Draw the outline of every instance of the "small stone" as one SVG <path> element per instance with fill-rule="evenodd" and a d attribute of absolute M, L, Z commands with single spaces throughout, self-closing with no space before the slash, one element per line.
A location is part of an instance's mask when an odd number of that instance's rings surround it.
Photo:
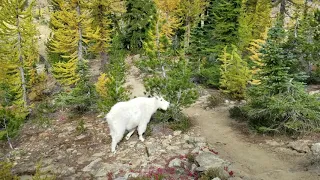
<path fill-rule="evenodd" d="M 195 173 L 193 172 L 195 172 L 197 167 L 198 167 L 196 164 L 192 164 L 191 167 L 191 172 Z"/>
<path fill-rule="evenodd" d="M 80 140 L 86 137 L 85 135 L 80 135 L 76 137 L 76 140 Z"/>
<path fill-rule="evenodd" d="M 170 141 L 172 139 L 172 135 L 169 135 L 168 138 Z"/>
<path fill-rule="evenodd" d="M 169 146 L 165 149 L 170 150 L 178 150 L 181 149 L 177 146 Z"/>
<path fill-rule="evenodd" d="M 281 144 L 276 141 L 272 140 L 266 140 L 266 144 L 272 146 L 280 146 L 284 144 Z"/>
<path fill-rule="evenodd" d="M 222 180 L 218 177 L 216 177 L 211 180 Z"/>
<path fill-rule="evenodd" d="M 103 152 L 99 152 L 101 153 L 96 153 L 91 156 L 95 157 L 98 157 L 105 156 L 105 153 Z"/>
<path fill-rule="evenodd" d="M 142 149 L 146 147 L 142 144 L 140 143 L 139 143 L 136 145 L 136 149 Z"/>
<path fill-rule="evenodd" d="M 168 167 L 172 168 L 173 167 L 180 167 L 181 166 L 181 162 L 183 162 L 178 158 L 174 158 L 176 159 L 171 160 L 169 163 Z"/>
<path fill-rule="evenodd" d="M 180 131 L 174 131 L 173 134 L 175 136 L 177 136 L 181 134 L 183 132 L 179 130 Z"/>
<path fill-rule="evenodd" d="M 192 144 L 184 144 L 183 147 L 185 149 L 190 149 L 196 147 Z"/>
<path fill-rule="evenodd" d="M 123 177 L 117 177 L 117 178 L 113 180 L 127 180 L 127 178 Z"/>
<path fill-rule="evenodd" d="M 126 174 L 125 174 L 124 178 L 126 179 L 131 178 L 135 178 L 139 176 L 139 173 L 134 173 L 130 172 Z"/>
<path fill-rule="evenodd" d="M 66 150 L 68 152 L 66 153 L 71 153 L 73 150 L 74 149 L 70 148 Z"/>
<path fill-rule="evenodd" d="M 238 177 L 231 177 L 227 180 L 242 180 L 242 178 Z"/>
<path fill-rule="evenodd" d="M 75 150 L 71 152 L 73 153 L 71 154 L 76 154 L 77 152 L 77 150 Z"/>
<path fill-rule="evenodd" d="M 229 104 L 230 101 L 229 100 L 225 100 L 225 104 Z"/>
<path fill-rule="evenodd" d="M 165 139 L 161 142 L 162 144 L 162 145 L 166 147 L 167 146 L 169 146 L 170 142 L 170 140 L 169 139 Z"/>
<path fill-rule="evenodd" d="M 199 153 L 200 149 L 200 147 L 197 147 L 191 151 L 192 154 L 196 154 Z"/>
<path fill-rule="evenodd" d="M 190 139 L 190 136 L 185 134 L 184 136 L 184 140 L 187 141 L 191 140 Z"/>

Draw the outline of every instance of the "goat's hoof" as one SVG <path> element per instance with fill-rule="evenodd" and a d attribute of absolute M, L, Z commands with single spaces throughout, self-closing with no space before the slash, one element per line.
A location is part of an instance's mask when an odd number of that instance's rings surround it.
<path fill-rule="evenodd" d="M 126 138 L 124 139 L 129 140 L 130 137 L 126 136 Z"/>
<path fill-rule="evenodd" d="M 146 140 L 143 138 L 139 138 L 141 142 L 144 142 Z"/>

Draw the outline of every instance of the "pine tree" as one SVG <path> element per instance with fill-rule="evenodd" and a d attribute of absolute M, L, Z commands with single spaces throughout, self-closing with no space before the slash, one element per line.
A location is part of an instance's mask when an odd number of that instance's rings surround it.
<path fill-rule="evenodd" d="M 272 6 L 275 7 L 279 7 L 279 11 L 280 17 L 283 21 L 281 22 L 284 22 L 284 17 L 285 19 L 286 15 L 290 17 L 291 16 L 288 10 L 291 8 L 293 8 L 303 4 L 306 1 L 304 0 L 276 0 L 275 2 L 274 0 Z"/>
<path fill-rule="evenodd" d="M 59 62 L 53 65 L 53 70 L 54 74 L 58 81 L 64 85 L 71 85 L 76 83 L 80 78 L 81 72 L 76 72 L 83 70 L 78 69 L 78 65 L 83 63 L 84 59 L 84 51 L 86 48 L 87 43 L 89 43 L 91 39 L 87 37 L 95 37 L 97 32 L 93 31 L 91 24 L 92 19 L 89 18 L 89 12 L 84 7 L 87 3 L 84 1 L 72 1 L 54 0 L 59 9 L 51 14 L 51 25 L 53 28 L 53 36 L 49 44 L 50 45 L 49 50 L 54 53 L 58 53 L 62 54 L 63 62 Z"/>
<path fill-rule="evenodd" d="M 212 53 L 216 56 L 218 56 L 225 46 L 231 44 L 237 44 L 239 39 L 238 35 L 239 23 L 238 18 L 241 11 L 241 0 L 212 0 L 212 7 L 207 11 L 209 11 L 207 15 L 211 17 L 209 25 L 212 26 L 206 28 L 211 28 L 210 33 L 211 36 L 209 40 L 213 42 Z"/>
<path fill-rule="evenodd" d="M 184 46 L 185 50 L 187 50 L 190 44 L 191 30 L 198 22 L 200 20 L 200 16 L 204 11 L 205 8 L 207 4 L 205 0 L 181 0 L 178 13 L 181 18 L 181 19 L 184 24 L 185 31 L 184 42 Z"/>
<path fill-rule="evenodd" d="M 261 39 L 264 33 L 271 25 L 271 19 L 270 15 L 271 11 L 271 2 L 268 0 L 243 0 L 239 18 L 239 27 L 238 31 L 239 35 L 239 41 L 238 46 L 241 51 L 245 50 L 248 46 L 251 41 L 255 39 Z"/>
<path fill-rule="evenodd" d="M 15 81 L 10 83 L 10 89 L 16 92 L 16 96 L 22 98 L 15 98 L 19 103 L 17 104 L 23 103 L 24 108 L 28 107 L 29 102 L 28 97 L 28 89 L 36 83 L 38 75 L 36 74 L 35 65 L 38 61 L 38 55 L 35 35 L 37 34 L 36 29 L 32 21 L 32 8 L 34 4 L 26 5 L 27 1 L 25 0 L 8 0 L 2 2 L 1 7 L 0 18 L 2 19 L 0 24 L 1 34 L 0 36 L 1 40 L 1 58 L 4 63 L 8 66 L 4 68 L 4 72 L 8 78 L 12 77 Z"/>
<path fill-rule="evenodd" d="M 90 6 L 91 10 L 91 15 L 93 19 L 92 24 L 93 29 L 97 29 L 97 31 L 94 36 L 90 36 L 91 40 L 93 44 L 90 48 L 91 51 L 100 55 L 101 61 L 101 68 L 103 72 L 108 61 L 108 53 L 110 46 L 111 36 L 114 26 L 112 20 L 112 14 L 120 13 L 124 13 L 125 11 L 124 2 L 121 0 L 94 0 L 91 4 Z"/>
<path fill-rule="evenodd" d="M 6 138 L 16 135 L 23 121 L 29 113 L 28 109 L 30 104 L 28 93 L 32 91 L 31 87 L 34 87 L 38 80 L 38 74 L 36 73 L 35 66 L 38 61 L 38 57 L 36 35 L 37 34 L 36 29 L 33 23 L 32 8 L 34 4 L 32 3 L 28 5 L 26 0 L 5 0 L 0 5 L 0 66 L 0 128 L 2 129 L 0 132 L 0 140 Z"/>
<path fill-rule="evenodd" d="M 320 39 L 316 37 L 319 35 L 320 20 L 317 20 L 316 17 L 317 11 L 312 9 L 306 4 L 301 15 L 295 23 L 295 25 L 288 30 L 288 40 L 284 47 L 286 51 L 290 51 L 294 55 L 296 59 L 299 59 L 299 63 L 295 67 L 291 67 L 291 70 L 302 71 L 306 72 L 309 76 L 313 76 L 312 72 L 311 72 L 313 64 L 319 64 L 319 60 L 320 56 L 318 52 L 320 51 Z M 315 76 L 310 78 L 311 81 L 316 80 Z"/>
<path fill-rule="evenodd" d="M 238 54 L 238 50 L 236 46 L 232 45 L 232 49 L 231 53 L 227 53 L 227 47 L 225 47 L 222 54 L 219 59 L 222 63 L 220 73 L 221 71 L 220 87 L 223 91 L 225 93 L 229 94 L 234 98 L 238 99 L 242 99 L 245 97 L 246 87 L 250 78 L 251 73 L 250 72 L 247 63 L 243 60 L 242 60 L 240 55 Z"/>
<path fill-rule="evenodd" d="M 125 75 L 126 69 L 125 58 L 126 54 L 125 54 L 124 50 L 120 50 L 119 45 L 119 39 L 118 35 L 113 38 L 113 42 L 112 47 L 110 54 L 110 63 L 105 73 L 101 73 L 95 85 L 95 87 L 98 97 L 99 97 L 97 103 L 100 110 L 106 113 L 110 110 L 112 106 L 118 102 L 128 100 L 129 94 L 127 90 L 124 86 L 125 80 Z"/>
<path fill-rule="evenodd" d="M 157 11 L 157 16 L 155 26 L 156 33 L 155 34 L 156 42 L 155 42 L 158 59 L 160 56 L 160 52 L 164 52 L 168 47 L 171 43 L 171 39 L 174 34 L 174 32 L 180 25 L 178 17 L 176 17 L 177 9 L 180 2 L 180 0 L 154 0 L 155 3 Z"/>
<path fill-rule="evenodd" d="M 132 0 L 127 0 L 126 3 L 126 7 L 127 11 L 126 12 L 123 16 L 123 18 L 125 22 L 125 31 L 123 39 L 124 46 L 132 51 L 136 52 L 142 48 L 143 46 L 143 42 L 145 42 L 147 33 L 151 28 L 154 28 L 153 23 L 155 21 L 156 17 L 156 9 L 153 0 L 138 0 L 140 1 Z"/>
<path fill-rule="evenodd" d="M 258 131 L 263 132 L 288 133 L 297 133 L 316 130 L 320 128 L 320 111 L 319 107 L 320 103 L 317 99 L 317 96 L 310 96 L 305 90 L 304 84 L 300 82 L 303 78 L 299 72 L 291 71 L 291 67 L 294 67 L 298 60 L 293 55 L 290 51 L 286 51 L 284 47 L 286 42 L 282 37 L 286 37 L 286 33 L 283 27 L 282 17 L 280 17 L 275 26 L 270 29 L 268 33 L 268 37 L 265 44 L 261 50 L 261 58 L 264 65 L 259 73 L 258 72 L 261 82 L 259 85 L 251 86 L 248 92 L 248 103 L 243 109 L 252 126 L 254 126 Z"/>

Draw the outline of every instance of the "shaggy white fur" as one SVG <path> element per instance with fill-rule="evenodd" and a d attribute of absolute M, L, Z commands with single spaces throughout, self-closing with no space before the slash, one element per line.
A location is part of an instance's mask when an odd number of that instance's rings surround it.
<path fill-rule="evenodd" d="M 115 153 L 117 144 L 121 141 L 126 130 L 130 131 L 129 132 L 126 137 L 127 141 L 131 136 L 137 127 L 139 138 L 142 142 L 144 141 L 143 134 L 146 129 L 151 117 L 159 108 L 165 110 L 168 108 L 170 103 L 165 100 L 161 97 L 154 97 L 150 98 L 144 97 L 138 97 L 125 102 L 120 102 L 114 105 L 106 116 L 106 118 L 110 130 L 110 134 L 112 138 L 111 152 Z"/>

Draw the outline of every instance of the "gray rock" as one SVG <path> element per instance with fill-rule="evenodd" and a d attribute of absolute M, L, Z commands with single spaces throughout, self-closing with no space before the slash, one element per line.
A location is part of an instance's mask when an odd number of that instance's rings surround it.
<path fill-rule="evenodd" d="M 139 173 L 135 173 L 129 172 L 130 173 L 126 173 L 124 177 L 126 179 L 128 179 L 130 176 L 130 178 L 134 178 L 139 176 Z"/>
<path fill-rule="evenodd" d="M 105 153 L 103 152 L 99 152 L 101 153 L 96 153 L 91 156 L 95 157 L 98 157 L 105 156 Z"/>
<path fill-rule="evenodd" d="M 168 146 L 166 149 L 170 151 L 171 150 L 179 150 L 181 148 L 177 146 Z"/>
<path fill-rule="evenodd" d="M 206 152 L 204 152 L 198 155 L 197 155 L 195 159 L 196 161 L 200 166 L 200 168 L 196 168 L 200 171 L 205 171 L 209 169 L 210 168 L 216 169 L 220 168 L 223 169 L 224 167 L 228 167 L 230 164 L 230 162 L 228 162 L 220 158 L 212 153 Z"/>
<path fill-rule="evenodd" d="M 284 144 L 282 143 L 278 143 L 277 141 L 271 140 L 266 140 L 266 144 L 272 146 L 280 146 Z"/>
<path fill-rule="evenodd" d="M 197 147 L 190 152 L 193 154 L 195 154 L 200 152 L 200 147 Z"/>
<path fill-rule="evenodd" d="M 320 143 L 316 143 L 311 146 L 311 150 L 313 155 L 320 156 Z"/>
<path fill-rule="evenodd" d="M 180 131 L 174 131 L 173 134 L 175 136 L 177 136 L 181 134 L 183 132 L 179 130 Z"/>
<path fill-rule="evenodd" d="M 228 178 L 228 180 L 242 180 L 242 178 L 238 177 L 232 177 Z"/>
<path fill-rule="evenodd" d="M 195 172 L 197 167 L 199 167 L 195 164 L 192 164 L 191 167 L 191 169 L 190 169 L 193 174 Z"/>
<path fill-rule="evenodd" d="M 91 172 L 96 165 L 102 160 L 101 158 L 97 158 L 97 159 L 93 161 L 82 169 L 82 171 L 87 172 Z"/>
<path fill-rule="evenodd" d="M 123 177 L 117 177 L 117 178 L 113 180 L 127 180 L 127 178 Z"/>
<path fill-rule="evenodd" d="M 180 167 L 181 166 L 181 162 L 183 162 L 178 158 L 174 158 L 176 159 L 171 160 L 169 163 L 168 167 L 172 168 L 173 167 Z"/>
<path fill-rule="evenodd" d="M 309 147 L 310 141 L 308 140 L 297 140 L 299 141 L 290 142 L 288 145 L 288 147 L 300 153 L 306 153 L 310 152 L 310 148 Z"/>

